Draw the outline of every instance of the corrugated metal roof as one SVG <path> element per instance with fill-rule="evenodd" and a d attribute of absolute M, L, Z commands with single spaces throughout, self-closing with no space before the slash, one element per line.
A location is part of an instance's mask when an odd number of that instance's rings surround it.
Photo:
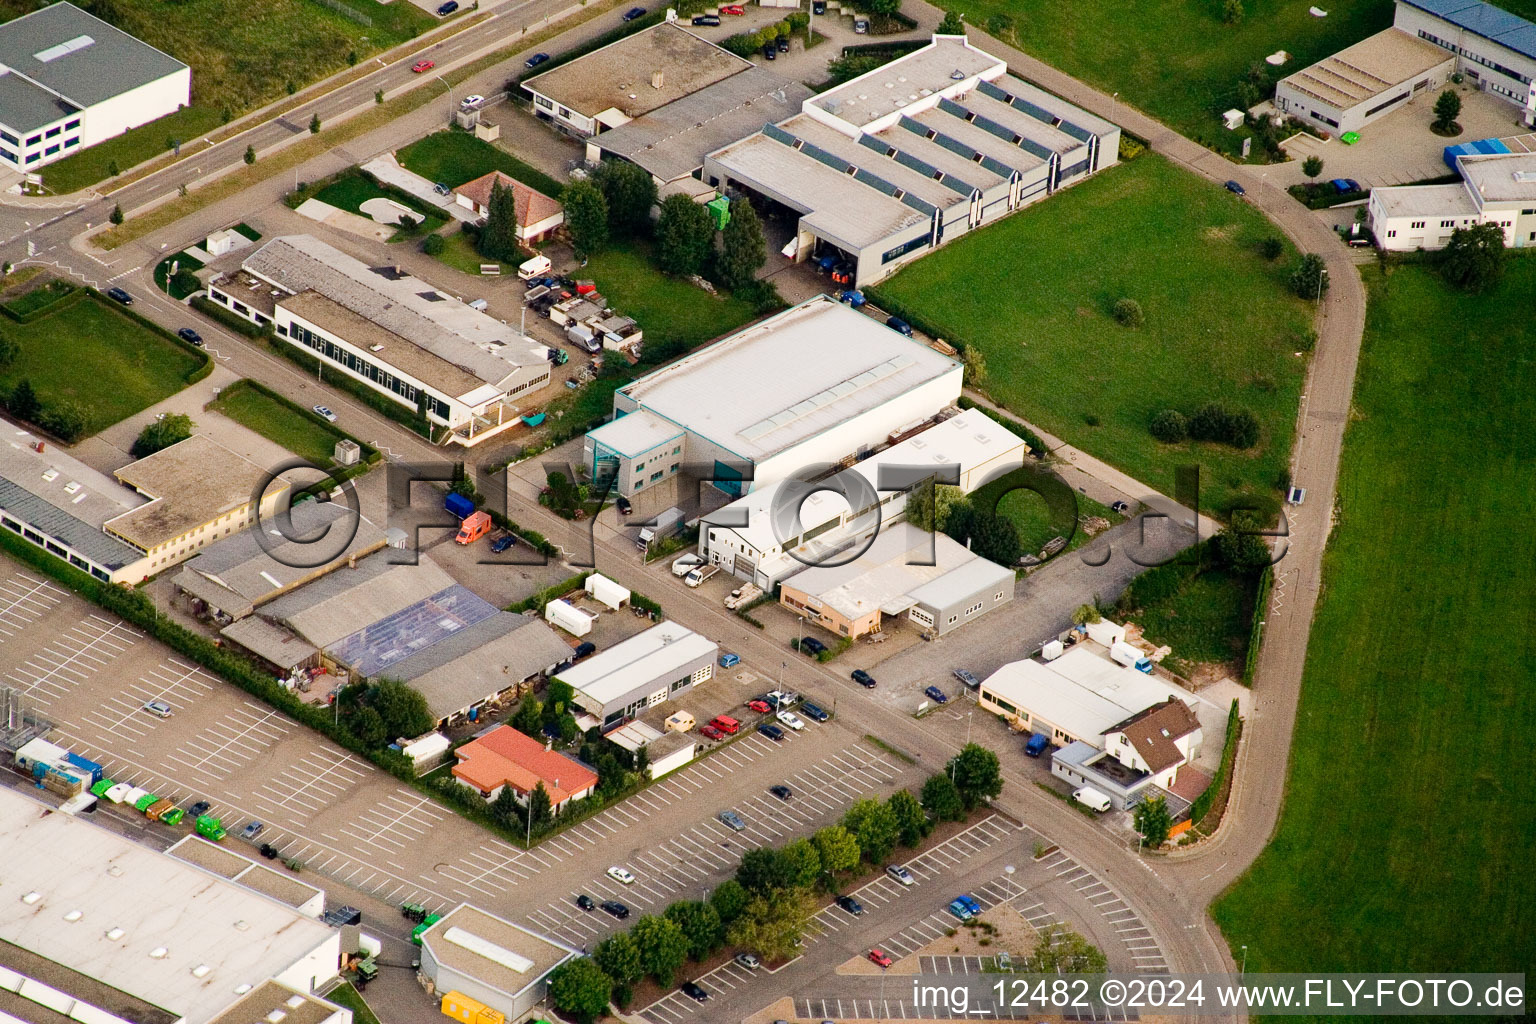
<path fill-rule="evenodd" d="M 386 674 L 412 686 L 422 694 L 435 717 L 441 719 L 461 711 L 490 695 L 519 683 L 553 667 L 571 656 L 571 647 L 541 619 L 535 616 L 499 612 L 393 665 Z"/>
<path fill-rule="evenodd" d="M 0 477 L 0 507 L 18 519 L 75 550 L 94 563 L 113 570 L 129 565 L 143 557 L 142 552 L 106 534 L 96 527 L 75 517 L 65 510 L 39 497 L 13 481 Z"/>
<path fill-rule="evenodd" d="M 1536 59 L 1536 24 L 1481 0 L 1403 0 L 1407 5 L 1417 8 L 1506 47 L 1529 58 Z"/>

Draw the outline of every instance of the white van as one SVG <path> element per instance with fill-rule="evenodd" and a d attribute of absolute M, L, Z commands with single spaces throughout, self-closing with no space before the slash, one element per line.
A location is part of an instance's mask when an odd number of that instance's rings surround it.
<path fill-rule="evenodd" d="M 521 264 L 518 269 L 518 275 L 520 279 L 527 280 L 533 277 L 545 275 L 552 267 L 552 263 L 547 257 L 540 255 L 532 258 Z"/>
<path fill-rule="evenodd" d="M 1074 801 L 1094 811 L 1101 813 L 1110 810 L 1111 802 L 1107 795 L 1091 787 L 1084 787 L 1075 791 L 1071 796 Z"/>

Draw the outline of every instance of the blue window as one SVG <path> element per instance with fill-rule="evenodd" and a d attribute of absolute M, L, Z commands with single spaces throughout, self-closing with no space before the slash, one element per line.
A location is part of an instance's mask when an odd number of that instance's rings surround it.
<path fill-rule="evenodd" d="M 61 147 L 58 143 L 46 148 L 45 155 L 53 155 L 59 152 Z"/>
<path fill-rule="evenodd" d="M 46 137 L 52 138 L 60 134 L 63 130 L 61 126 L 54 126 L 46 131 Z"/>
<path fill-rule="evenodd" d="M 30 146 L 31 145 L 35 144 L 41 140 L 42 136 L 40 134 L 29 137 L 26 144 Z"/>
<path fill-rule="evenodd" d="M 13 162 L 13 163 L 17 161 L 17 156 L 11 151 L 0 147 L 0 156 L 9 161 Z"/>
<path fill-rule="evenodd" d="M 80 119 L 77 118 L 68 122 L 64 126 L 66 130 L 73 130 L 79 127 L 81 123 Z"/>
<path fill-rule="evenodd" d="M 7 132 L 0 130 L 0 139 L 12 145 L 16 145 L 19 144 L 19 139 Z"/>
<path fill-rule="evenodd" d="M 40 158 L 40 154 L 33 154 L 26 157 L 25 164 L 31 164 L 35 162 Z"/>
<path fill-rule="evenodd" d="M 64 145 L 65 148 L 70 148 L 76 146 L 80 143 L 80 137 L 73 137 L 65 140 Z"/>

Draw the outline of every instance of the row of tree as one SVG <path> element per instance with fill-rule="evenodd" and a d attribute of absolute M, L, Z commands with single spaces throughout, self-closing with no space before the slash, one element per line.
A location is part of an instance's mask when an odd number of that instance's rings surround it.
<path fill-rule="evenodd" d="M 46 403 L 39 397 L 28 378 L 21 378 L 3 399 L 4 408 L 16 418 L 36 425 L 64 441 L 72 443 L 84 436 L 88 426 L 85 407 L 70 398 Z M 0 338 L 0 366 L 13 359 L 15 352 L 6 348 L 15 344 Z M 6 351 L 11 351 L 10 358 L 6 358 Z"/>
<path fill-rule="evenodd" d="M 982 557 L 1003 566 L 1014 566 L 1023 552 L 1021 539 L 1012 520 L 993 509 L 971 502 L 961 489 L 951 485 L 938 484 L 931 481 L 914 488 L 909 495 L 905 512 L 907 521 L 924 529 L 936 529 L 964 545 Z"/>

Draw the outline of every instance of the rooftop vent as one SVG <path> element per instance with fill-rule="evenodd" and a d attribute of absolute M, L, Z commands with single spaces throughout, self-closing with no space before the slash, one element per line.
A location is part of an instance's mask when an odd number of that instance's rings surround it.
<path fill-rule="evenodd" d="M 35 891 L 30 891 L 21 897 L 21 901 L 28 905 L 34 905 L 40 901 L 42 897 L 42 893 Z"/>
<path fill-rule="evenodd" d="M 157 947 L 149 952 L 148 957 L 159 960 L 165 959 L 168 955 L 168 948 L 163 947 Z"/>
<path fill-rule="evenodd" d="M 65 922 L 75 923 L 79 921 L 83 918 L 83 912 L 77 909 L 67 912 L 64 916 Z"/>
<path fill-rule="evenodd" d="M 34 54 L 34 58 L 42 63 L 48 63 L 59 58 L 90 46 L 94 43 L 94 39 L 88 35 L 81 35 L 74 38 L 45 49 Z"/>
<path fill-rule="evenodd" d="M 112 941 L 117 941 L 123 938 L 126 933 L 121 927 L 113 927 L 104 933 L 105 937 Z"/>
<path fill-rule="evenodd" d="M 959 81 L 964 79 L 965 75 L 961 70 L 957 68 L 952 73 L 950 77 L 952 80 Z"/>
<path fill-rule="evenodd" d="M 78 482 L 71 480 L 64 487 L 65 494 L 73 494 L 80 489 L 80 485 Z"/>
<path fill-rule="evenodd" d="M 206 964 L 200 964 L 191 969 L 191 973 L 196 977 L 201 979 L 207 976 L 211 971 L 211 967 Z"/>
<path fill-rule="evenodd" d="M 285 1004 L 291 1009 L 296 1009 L 304 1005 L 305 1001 L 305 997 L 301 995 L 295 994 L 286 999 Z"/>
<path fill-rule="evenodd" d="M 275 1009 L 264 1016 L 264 1020 L 271 1024 L 278 1024 L 287 1017 L 287 1013 L 279 1009 Z"/>
<path fill-rule="evenodd" d="M 233 991 L 238 995 L 242 995 L 248 993 L 254 987 L 248 983 L 241 983 L 235 987 Z"/>
<path fill-rule="evenodd" d="M 50 482 L 57 478 L 59 471 L 54 468 L 50 468 L 42 473 L 42 479 L 47 482 Z"/>
<path fill-rule="evenodd" d="M 1513 178 L 1516 182 L 1523 183 L 1529 183 L 1536 182 L 1536 171 L 1522 170 L 1513 171 Z"/>
<path fill-rule="evenodd" d="M 108 867 L 107 872 L 111 877 L 121 877 L 123 874 L 123 870 L 120 865 L 114 864 Z"/>
<path fill-rule="evenodd" d="M 250 926 L 248 922 L 242 919 L 234 921 L 233 927 L 237 930 L 242 931 L 248 931 Z"/>

